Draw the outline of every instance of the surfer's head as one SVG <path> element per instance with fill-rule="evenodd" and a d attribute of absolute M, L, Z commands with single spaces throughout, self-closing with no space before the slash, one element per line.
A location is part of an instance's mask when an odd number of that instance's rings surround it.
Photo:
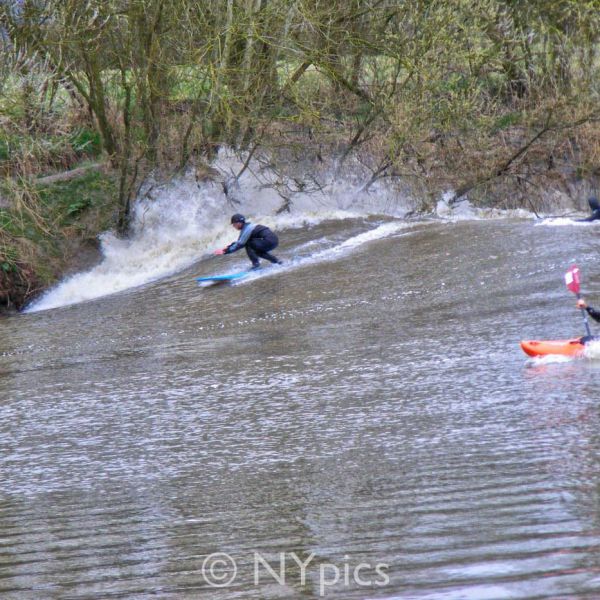
<path fill-rule="evenodd" d="M 239 231 L 243 228 L 246 221 L 245 217 L 241 214 L 237 213 L 231 217 L 231 223 L 234 228 Z"/>
<path fill-rule="evenodd" d="M 593 196 L 588 199 L 588 203 L 592 211 L 597 210 L 600 208 L 600 204 L 597 198 Z"/>

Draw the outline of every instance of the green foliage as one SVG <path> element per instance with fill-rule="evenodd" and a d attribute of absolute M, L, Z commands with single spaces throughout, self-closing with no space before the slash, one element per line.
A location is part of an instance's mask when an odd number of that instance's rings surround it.
<path fill-rule="evenodd" d="M 39 197 L 49 216 L 55 221 L 63 226 L 72 223 L 74 219 L 82 216 L 89 209 L 104 209 L 114 201 L 115 193 L 115 180 L 96 170 L 91 170 L 83 175 L 68 181 L 58 182 L 50 185 L 38 187 Z"/>
<path fill-rule="evenodd" d="M 81 128 L 74 131 L 69 137 L 70 144 L 74 152 L 79 156 L 95 157 L 100 154 L 102 147 L 101 138 L 99 132 L 88 128 Z"/>
<path fill-rule="evenodd" d="M 497 133 L 497 132 L 519 124 L 522 120 L 522 115 L 518 112 L 511 112 L 506 114 L 498 116 L 495 120 L 494 124 L 492 128 L 492 133 Z"/>
<path fill-rule="evenodd" d="M 18 253 L 16 248 L 9 246 L 0 247 L 0 270 L 7 274 L 17 272 L 17 267 Z"/>
<path fill-rule="evenodd" d="M 177 65 L 170 70 L 170 77 L 173 82 L 169 90 L 169 97 L 172 102 L 184 100 L 194 100 L 200 98 L 209 94 L 211 90 L 210 79 L 206 70 L 194 65 L 187 66 Z"/>
<path fill-rule="evenodd" d="M 9 159 L 10 155 L 10 147 L 8 139 L 4 138 L 5 137 L 0 137 L 0 161 L 5 161 Z"/>
<path fill-rule="evenodd" d="M 10 234 L 14 234 L 18 233 L 19 229 L 15 225 L 15 221 L 13 217 L 10 212 L 6 209 L 0 209 L 0 231 Z"/>

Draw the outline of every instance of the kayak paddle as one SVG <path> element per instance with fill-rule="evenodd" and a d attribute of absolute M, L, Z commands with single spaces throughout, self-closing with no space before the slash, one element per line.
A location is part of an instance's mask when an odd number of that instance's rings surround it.
<path fill-rule="evenodd" d="M 581 298 L 580 289 L 580 273 L 579 269 L 576 265 L 572 265 L 568 270 L 565 276 L 565 282 L 568 289 L 575 294 L 578 300 Z M 584 308 L 581 308 L 582 315 L 588 337 L 592 335 L 589 325 L 586 312 Z"/>

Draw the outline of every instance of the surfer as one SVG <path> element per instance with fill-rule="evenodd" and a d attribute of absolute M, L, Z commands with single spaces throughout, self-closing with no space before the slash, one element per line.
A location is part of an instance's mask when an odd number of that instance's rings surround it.
<path fill-rule="evenodd" d="M 231 223 L 234 228 L 240 232 L 238 239 L 223 249 L 219 249 L 214 252 L 215 255 L 220 255 L 229 254 L 235 252 L 245 246 L 248 257 L 252 263 L 252 269 L 256 269 L 260 268 L 259 257 L 275 264 L 281 264 L 283 262 L 269 252 L 276 248 L 279 242 L 277 235 L 264 225 L 248 223 L 242 214 L 234 214 L 231 218 Z"/>
<path fill-rule="evenodd" d="M 578 219 L 578 222 L 589 222 L 593 221 L 600 220 L 600 203 L 596 197 L 591 197 L 588 199 L 588 203 L 592 212 L 589 216 L 583 219 Z"/>

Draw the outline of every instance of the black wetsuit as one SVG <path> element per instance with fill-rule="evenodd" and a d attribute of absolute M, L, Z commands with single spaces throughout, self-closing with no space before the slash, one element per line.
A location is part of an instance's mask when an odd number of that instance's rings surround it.
<path fill-rule="evenodd" d="M 600 310 L 598 310 L 592 307 L 588 306 L 585 309 L 588 314 L 596 321 L 600 322 Z"/>
<path fill-rule="evenodd" d="M 270 262 L 279 264 L 281 261 L 269 252 L 276 248 L 279 240 L 276 234 L 267 227 L 262 225 L 256 225 L 246 222 L 240 232 L 240 235 L 237 241 L 231 244 L 225 249 L 225 253 L 228 254 L 236 251 L 245 246 L 249 258 L 252 262 L 253 268 L 259 268 L 259 258 L 263 258 Z"/>
<path fill-rule="evenodd" d="M 594 197 L 588 199 L 588 203 L 592 212 L 589 216 L 583 219 L 577 220 L 580 222 L 589 222 L 597 220 L 600 220 L 600 204 L 598 200 Z"/>
<path fill-rule="evenodd" d="M 600 311 L 590 306 L 586 306 L 584 310 L 596 321 L 600 322 Z M 585 344 L 588 342 L 597 340 L 598 337 L 591 335 L 587 335 L 580 338 L 580 343 Z"/>

